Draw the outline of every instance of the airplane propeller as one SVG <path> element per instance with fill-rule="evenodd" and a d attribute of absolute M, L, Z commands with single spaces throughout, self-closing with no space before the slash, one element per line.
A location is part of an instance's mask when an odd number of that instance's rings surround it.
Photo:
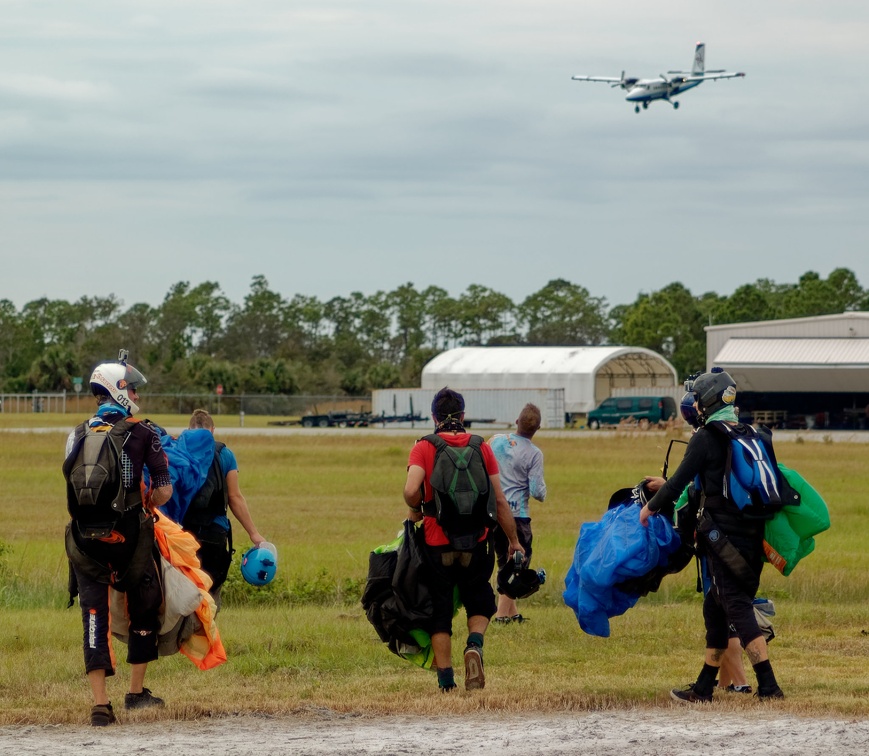
<path fill-rule="evenodd" d="M 619 87 L 626 90 L 625 77 L 625 71 L 622 69 L 620 81 L 616 83 L 611 84 L 611 88 Z"/>

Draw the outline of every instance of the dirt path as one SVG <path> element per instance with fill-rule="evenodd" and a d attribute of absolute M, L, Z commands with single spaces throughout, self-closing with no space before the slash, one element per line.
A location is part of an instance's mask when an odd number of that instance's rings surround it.
<path fill-rule="evenodd" d="M 827 753 L 837 756 L 865 755 L 869 746 L 869 720 L 843 721 L 761 715 L 749 717 L 717 713 L 705 708 L 701 710 L 643 710 L 514 717 L 446 717 L 423 720 L 409 717 L 369 718 L 329 714 L 282 717 L 249 716 L 188 722 L 130 723 L 97 730 L 88 726 L 29 726 L 0 728 L 0 754 L 71 754 L 93 756 L 156 754 L 181 754 L 270 756 L 274 754 L 496 754 L 500 756 L 528 756 L 532 754 L 594 754 L 598 756 L 683 756 L 745 754 L 784 756 L 814 756 Z"/>

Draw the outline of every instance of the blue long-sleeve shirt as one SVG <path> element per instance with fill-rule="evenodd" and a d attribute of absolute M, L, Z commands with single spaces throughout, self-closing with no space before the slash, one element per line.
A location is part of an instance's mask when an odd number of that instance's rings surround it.
<path fill-rule="evenodd" d="M 499 465 L 500 481 L 514 517 L 530 518 L 529 503 L 530 498 L 543 502 L 546 494 L 543 465 L 543 455 L 539 448 L 534 445 L 531 440 L 515 433 L 494 435 L 488 442 L 494 453 Z"/>

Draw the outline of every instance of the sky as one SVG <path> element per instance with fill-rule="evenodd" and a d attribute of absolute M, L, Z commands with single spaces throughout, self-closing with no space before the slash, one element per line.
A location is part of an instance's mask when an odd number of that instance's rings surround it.
<path fill-rule="evenodd" d="M 231 301 L 241 304 L 257 274 L 287 299 L 299 294 L 320 299 L 435 284 L 457 297 L 473 284 L 489 287 L 518 303 L 554 278 L 568 279 L 614 307 L 679 280 L 697 296 L 709 290 L 724 295 L 761 278 L 794 284 L 802 273 L 848 268 L 869 289 L 869 43 L 869 6 L 860 1 L 734 0 L 727 3 L 631 0 L 600 3 L 526 0 L 0 0 L 0 297 L 20 306 L 39 297 L 68 300 L 113 294 L 126 304 L 159 304 L 174 283 L 216 281 Z M 672 69 L 689 69 L 697 41 L 706 42 L 706 68 L 746 72 L 745 78 L 706 83 L 682 96 L 679 110 L 659 102 L 637 115 L 619 88 L 570 80 L 573 74 L 652 77 Z"/>

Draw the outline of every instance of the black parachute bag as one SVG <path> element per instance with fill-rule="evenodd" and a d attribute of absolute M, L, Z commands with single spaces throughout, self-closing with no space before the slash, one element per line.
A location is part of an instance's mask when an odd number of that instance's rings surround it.
<path fill-rule="evenodd" d="M 181 523 L 183 528 L 194 535 L 200 546 L 197 553 L 203 568 L 213 577 L 212 592 L 220 588 L 226 581 L 232 562 L 232 557 L 234 553 L 231 526 L 227 529 L 216 522 L 217 517 L 226 517 L 229 504 L 228 491 L 226 487 L 225 478 L 220 462 L 220 455 L 226 444 L 215 440 L 213 458 L 204 482 L 189 504 Z"/>
<path fill-rule="evenodd" d="M 121 461 L 121 450 L 130 430 L 128 421 L 120 421 L 113 426 L 107 424 L 92 428 L 85 422 L 76 428 L 72 450 L 63 465 L 62 470 L 67 483 L 67 504 L 69 513 L 77 525 L 80 536 L 88 539 L 109 537 L 117 522 L 131 505 L 141 501 L 140 496 L 130 496 L 124 491 Z"/>
<path fill-rule="evenodd" d="M 410 520 L 405 520 L 402 541 L 396 550 L 372 551 L 369 560 L 369 571 L 361 602 L 367 618 L 392 653 L 403 657 L 403 649 L 414 647 L 416 642 L 411 634 L 411 630 L 420 629 L 430 633 L 430 624 L 433 612 L 433 603 L 428 585 L 428 568 L 424 557 L 422 541 L 424 537 L 422 528 L 416 528 Z"/>
<path fill-rule="evenodd" d="M 431 434 L 421 439 L 432 443 L 436 450 L 430 482 L 434 494 L 433 501 L 425 506 L 426 514 L 433 514 L 449 540 L 453 549 L 461 551 L 472 551 L 485 531 L 496 523 L 496 501 L 481 450 L 483 437 L 472 435 L 467 446 L 461 447 L 450 446 L 438 434 Z"/>

